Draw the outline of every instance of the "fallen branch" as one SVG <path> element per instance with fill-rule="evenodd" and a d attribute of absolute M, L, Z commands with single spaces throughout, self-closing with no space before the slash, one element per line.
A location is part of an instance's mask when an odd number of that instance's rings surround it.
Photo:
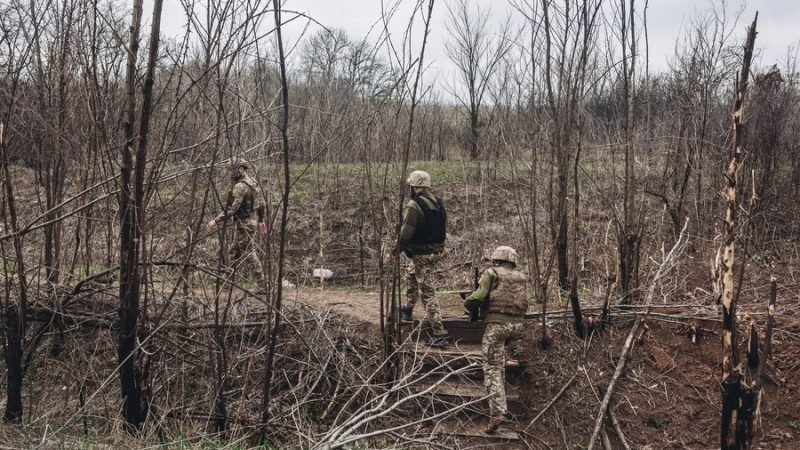
<path fill-rule="evenodd" d="M 622 445 L 625 450 L 631 450 L 631 449 L 623 433 L 619 422 L 613 412 L 613 408 L 609 408 L 607 413 Z"/>
<path fill-rule="evenodd" d="M 466 407 L 485 400 L 489 395 L 483 396 L 431 416 L 385 429 L 380 429 L 360 434 L 353 434 L 359 429 L 390 413 L 411 400 L 428 395 L 444 382 L 453 377 L 469 371 L 477 367 L 478 363 L 472 363 L 446 374 L 440 379 L 426 388 L 410 395 L 405 395 L 393 403 L 388 405 L 390 396 L 397 394 L 401 389 L 405 389 L 419 382 L 437 370 L 450 364 L 444 363 L 422 375 L 413 379 L 410 373 L 395 385 L 375 399 L 364 405 L 365 409 L 347 420 L 341 425 L 329 431 L 323 439 L 311 448 L 328 450 L 341 447 L 360 440 L 396 431 L 412 426 L 431 421 L 458 411 Z"/>
<path fill-rule="evenodd" d="M 523 431 L 527 431 L 544 413 L 548 411 L 565 392 L 574 381 L 577 377 L 577 373 L 572 376 L 572 377 L 550 401 L 529 423 Z"/>

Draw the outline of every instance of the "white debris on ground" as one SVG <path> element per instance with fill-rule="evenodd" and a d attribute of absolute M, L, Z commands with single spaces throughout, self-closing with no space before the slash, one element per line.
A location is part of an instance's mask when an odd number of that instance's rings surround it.
<path fill-rule="evenodd" d="M 321 278 L 325 280 L 329 280 L 333 278 L 334 278 L 335 274 L 334 272 L 328 269 L 320 268 L 316 268 L 318 269 L 313 269 L 312 274 L 313 277 L 318 279 Z"/>

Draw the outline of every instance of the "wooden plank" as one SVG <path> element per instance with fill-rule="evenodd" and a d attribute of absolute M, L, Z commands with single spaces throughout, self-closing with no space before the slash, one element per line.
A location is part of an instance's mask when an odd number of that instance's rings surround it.
<path fill-rule="evenodd" d="M 405 345 L 400 351 L 406 358 L 415 358 L 421 361 L 424 367 L 428 369 L 449 362 L 446 366 L 436 372 L 439 373 L 449 372 L 467 365 L 473 363 L 477 365 L 474 369 L 464 373 L 464 377 L 482 379 L 482 368 L 483 358 L 482 349 L 479 344 L 466 344 L 456 343 L 443 348 L 434 347 L 430 347 L 422 343 L 411 342 Z M 513 366 L 506 366 L 506 373 L 517 373 L 523 369 L 521 365 L 517 364 Z"/>
<path fill-rule="evenodd" d="M 480 438 L 498 440 L 519 440 L 519 434 L 511 428 L 511 424 L 503 424 L 494 434 L 487 434 L 482 431 L 486 423 L 478 422 L 449 422 L 441 422 L 436 428 L 435 433 L 442 435 L 471 437 L 472 438 Z"/>
<path fill-rule="evenodd" d="M 463 320 L 444 320 L 443 325 L 450 335 L 454 342 L 459 342 L 465 344 L 477 344 L 481 342 L 485 326 L 485 322 L 471 322 Z M 420 321 L 413 322 L 403 322 L 402 329 L 404 334 L 411 333 L 413 338 L 416 340 L 421 333 L 421 339 L 428 338 L 431 334 L 431 330 L 427 322 L 423 322 L 420 328 Z"/>
<path fill-rule="evenodd" d="M 445 403 L 452 406 L 454 399 L 459 399 L 462 401 L 467 401 L 486 396 L 486 391 L 481 379 L 475 380 L 464 377 L 445 380 L 437 385 L 436 384 L 441 380 L 442 376 L 432 376 L 419 381 L 410 387 L 413 392 L 422 392 L 434 385 L 436 386 L 427 394 Z M 509 412 L 516 415 L 522 415 L 527 414 L 528 408 L 520 398 L 517 388 L 512 385 L 506 384 L 506 396 Z M 479 411 L 485 409 L 486 405 L 481 401 L 477 407 Z"/>
<path fill-rule="evenodd" d="M 468 380 L 462 379 L 449 379 L 438 384 L 431 392 L 431 394 L 447 396 L 467 398 L 469 399 L 482 397 L 486 395 L 486 390 L 481 381 Z M 440 381 L 441 377 L 432 377 L 421 380 L 410 387 L 416 392 L 421 392 Z M 507 402 L 518 401 L 518 396 L 516 390 L 507 385 L 506 392 Z"/>
<path fill-rule="evenodd" d="M 414 351 L 421 356 L 423 354 L 427 356 L 446 358 L 451 359 L 464 356 L 477 359 L 482 360 L 482 349 L 480 345 L 474 344 L 462 344 L 457 342 L 457 343 L 443 347 L 432 347 L 420 342 L 418 346 L 412 344 L 407 346 L 406 349 Z"/>

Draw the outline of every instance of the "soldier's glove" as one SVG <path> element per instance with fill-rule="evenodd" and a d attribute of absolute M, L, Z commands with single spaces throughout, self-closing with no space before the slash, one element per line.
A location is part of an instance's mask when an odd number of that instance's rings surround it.
<path fill-rule="evenodd" d="M 460 294 L 459 295 L 462 300 L 466 300 L 467 296 L 471 293 L 467 291 L 463 291 L 458 293 Z"/>

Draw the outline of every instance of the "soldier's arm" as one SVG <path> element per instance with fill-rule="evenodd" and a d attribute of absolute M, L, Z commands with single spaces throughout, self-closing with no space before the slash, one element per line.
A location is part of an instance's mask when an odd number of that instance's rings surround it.
<path fill-rule="evenodd" d="M 400 234 L 398 241 L 397 250 L 401 251 L 405 250 L 412 241 L 414 235 L 417 227 L 421 220 L 422 212 L 421 210 L 414 200 L 410 200 L 403 209 L 403 223 L 401 227 Z"/>
<path fill-rule="evenodd" d="M 482 275 L 480 279 L 478 288 L 469 295 L 464 301 L 464 305 L 465 309 L 470 310 L 477 307 L 487 299 L 492 289 L 496 287 L 497 279 L 497 275 L 495 271 L 491 269 L 487 269 Z"/>
<path fill-rule="evenodd" d="M 218 215 L 214 221 L 218 223 L 223 222 L 231 218 L 234 213 L 238 210 L 244 198 L 248 186 L 244 183 L 237 182 L 234 186 L 232 191 L 230 203 L 224 208 L 223 212 Z"/>

